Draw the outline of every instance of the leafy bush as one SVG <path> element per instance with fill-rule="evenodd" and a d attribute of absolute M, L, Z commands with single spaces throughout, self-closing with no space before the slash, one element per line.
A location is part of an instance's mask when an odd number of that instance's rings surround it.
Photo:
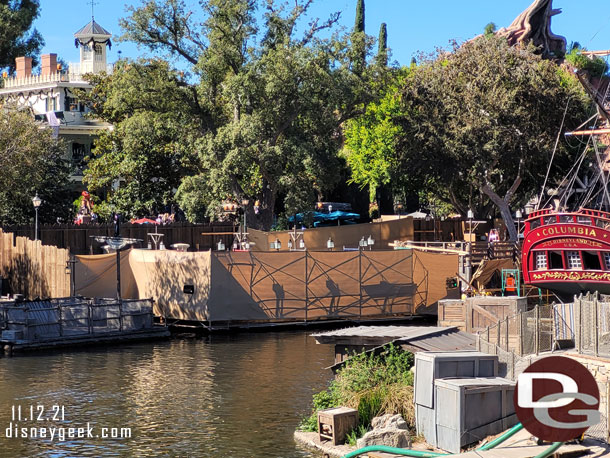
<path fill-rule="evenodd" d="M 348 442 L 354 442 L 366 432 L 374 417 L 385 414 L 401 414 L 410 425 L 414 425 L 413 396 L 413 375 L 411 371 L 414 359 L 412 353 L 401 350 L 390 343 L 382 354 L 366 353 L 354 354 L 338 372 L 336 378 L 330 383 L 329 388 L 313 396 L 313 407 L 312 414 L 303 420 L 299 428 L 306 431 L 317 431 L 317 411 L 342 405 L 357 409 L 359 413 L 359 425 L 348 437 Z"/>
<path fill-rule="evenodd" d="M 355 446 L 357 442 L 357 439 L 363 436 L 368 431 L 367 427 L 363 425 L 359 425 L 359 426 L 348 433 L 346 439 L 346 444 L 350 445 L 351 446 Z"/>
<path fill-rule="evenodd" d="M 598 57 L 594 57 L 591 59 L 580 52 L 586 49 L 575 46 L 565 56 L 566 61 L 579 70 L 583 70 L 588 72 L 594 76 L 603 76 L 608 70 L 608 66 L 604 60 Z"/>

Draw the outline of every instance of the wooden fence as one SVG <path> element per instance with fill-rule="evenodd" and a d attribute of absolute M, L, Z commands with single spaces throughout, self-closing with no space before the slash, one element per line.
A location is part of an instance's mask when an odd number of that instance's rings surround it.
<path fill-rule="evenodd" d="M 69 250 L 71 254 L 79 254 L 102 253 L 100 244 L 94 241 L 91 236 L 114 236 L 114 224 L 65 225 L 42 225 L 39 229 L 39 235 L 43 245 L 48 245 Z M 206 250 L 212 248 L 222 239 L 225 246 L 230 246 L 233 241 L 232 233 L 235 229 L 232 223 L 222 223 L 195 224 L 180 222 L 165 226 L 157 226 L 156 230 L 164 235 L 162 240 L 167 248 L 176 243 L 189 243 L 191 251 Z M 149 240 L 147 234 L 155 231 L 155 225 L 142 225 L 122 224 L 121 229 L 121 236 L 143 240 L 144 247 Z M 34 228 L 30 226 L 6 226 L 3 231 L 13 233 L 15 238 L 20 237 L 34 238 Z M 218 235 L 208 235 L 212 233 L 222 233 Z"/>
<path fill-rule="evenodd" d="M 26 299 L 41 298 L 53 298 L 70 296 L 70 277 L 68 268 L 70 256 L 68 250 L 50 246 L 43 246 L 41 241 L 33 241 L 23 237 L 15 237 L 10 233 L 4 233 L 0 228 L 0 275 L 3 279 L 2 289 L 6 289 L 14 294 L 23 294 Z"/>

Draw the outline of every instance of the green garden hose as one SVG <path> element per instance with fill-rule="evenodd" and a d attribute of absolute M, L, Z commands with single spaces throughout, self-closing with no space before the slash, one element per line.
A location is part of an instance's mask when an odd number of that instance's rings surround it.
<path fill-rule="evenodd" d="M 503 442 L 511 437 L 523 428 L 522 423 L 518 423 L 506 432 L 497 438 L 486 444 L 478 448 L 477 451 L 484 451 L 492 449 Z"/>
<path fill-rule="evenodd" d="M 342 458 L 352 458 L 368 452 L 385 452 L 394 454 L 399 455 L 422 458 L 434 458 L 438 457 L 449 456 L 447 454 L 434 452 L 412 450 L 380 445 L 370 445 L 347 454 Z"/>
<path fill-rule="evenodd" d="M 420 458 L 429 458 L 453 456 L 459 456 L 459 454 L 451 454 L 423 451 L 412 450 L 380 445 L 372 445 L 356 450 L 345 455 L 343 458 L 353 458 L 368 452 L 385 452 L 405 456 Z M 523 428 L 523 424 L 519 423 L 494 440 L 478 448 L 477 451 L 484 451 L 492 449 L 511 437 Z M 545 458 L 549 456 L 562 446 L 564 442 L 555 442 L 547 449 L 533 458 Z"/>

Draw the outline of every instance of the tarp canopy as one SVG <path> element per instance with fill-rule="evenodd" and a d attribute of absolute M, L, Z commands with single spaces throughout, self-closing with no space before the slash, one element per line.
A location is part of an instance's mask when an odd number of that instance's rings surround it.
<path fill-rule="evenodd" d="M 514 269 L 515 265 L 511 259 L 484 259 L 479 266 L 477 270 L 473 275 L 470 283 L 480 290 L 486 288 L 496 272 L 501 276 L 502 269 Z"/>
<path fill-rule="evenodd" d="M 131 221 L 131 224 L 156 224 L 158 223 L 154 220 L 147 218 L 142 218 L 138 219 Z"/>

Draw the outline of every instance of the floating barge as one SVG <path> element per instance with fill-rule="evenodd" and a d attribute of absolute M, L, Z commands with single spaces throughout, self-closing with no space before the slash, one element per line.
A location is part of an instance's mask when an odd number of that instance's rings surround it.
<path fill-rule="evenodd" d="M 7 355 L 17 351 L 25 351 L 41 349 L 124 342 L 128 341 L 153 340 L 169 337 L 169 331 L 166 326 L 155 324 L 153 317 L 153 301 L 149 299 L 127 300 L 71 297 L 67 298 L 36 301 L 0 301 L 0 325 L 1 333 L 0 344 Z"/>

